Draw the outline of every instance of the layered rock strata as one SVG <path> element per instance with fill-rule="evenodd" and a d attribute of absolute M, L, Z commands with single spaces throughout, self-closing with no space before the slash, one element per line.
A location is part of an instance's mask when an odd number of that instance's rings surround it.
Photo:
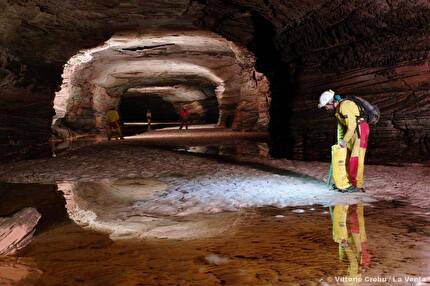
<path fill-rule="evenodd" d="M 0 256 L 6 255 L 10 255 L 15 254 L 18 250 L 23 248 L 29 244 L 32 240 L 36 225 L 41 217 L 41 215 L 36 209 L 32 208 L 27 208 L 18 212 L 12 216 L 4 218 L 2 216 L 0 219 Z"/>
<path fill-rule="evenodd" d="M 314 109 L 320 91 L 326 88 L 337 88 L 339 92 L 362 95 L 379 104 L 383 114 L 381 125 L 373 130 L 369 159 L 387 163 L 394 157 L 404 161 L 423 161 L 429 158 L 429 127 L 426 113 L 428 109 L 426 73 L 430 50 L 429 37 L 430 6 L 427 1 L 417 0 L 330 0 L 293 0 L 289 1 L 269 0 L 237 0 L 229 1 L 215 0 L 207 1 L 203 0 L 107 1 L 97 0 L 89 2 L 82 0 L 44 1 L 29 1 L 9 1 L 0 4 L 0 85 L 2 89 L 0 111 L 0 141 L 5 154 L 11 154 L 10 158 L 30 153 L 49 138 L 53 107 L 54 91 L 59 89 L 64 64 L 80 50 L 99 46 L 117 32 L 136 32 L 142 34 L 159 31 L 209 30 L 249 50 L 256 56 L 256 70 L 268 77 L 272 93 L 271 130 L 275 143 L 273 153 L 281 156 L 290 155 L 294 158 L 309 159 L 322 159 L 328 156 L 327 142 L 332 142 L 333 123 Z M 367 88 L 357 88 L 357 81 L 375 79 Z M 411 79 L 415 82 L 404 84 L 402 79 Z M 249 109 L 243 106 L 239 110 Z"/>
<path fill-rule="evenodd" d="M 215 34 L 206 32 L 178 32 L 174 34 L 158 33 L 150 35 L 119 35 L 112 38 L 102 46 L 82 52 L 71 58 L 65 68 L 62 89 L 58 92 L 54 101 L 55 115 L 56 126 L 64 126 L 76 131 L 91 131 L 95 129 L 100 131 L 105 128 L 105 113 L 110 108 L 117 108 L 123 95 L 130 91 L 143 97 L 148 94 L 159 96 L 163 100 L 171 104 L 178 114 L 182 106 L 188 109 L 193 118 L 205 118 L 209 110 L 219 109 L 219 115 L 217 119 L 219 125 L 229 127 L 237 120 L 234 110 L 240 110 L 241 122 L 235 125 L 239 129 L 251 130 L 266 129 L 268 124 L 267 115 L 270 94 L 267 81 L 262 73 L 257 76 L 254 68 L 255 58 L 252 54 Z M 258 81 L 265 82 L 263 87 L 258 86 Z M 238 109 L 238 105 L 247 107 Z"/>

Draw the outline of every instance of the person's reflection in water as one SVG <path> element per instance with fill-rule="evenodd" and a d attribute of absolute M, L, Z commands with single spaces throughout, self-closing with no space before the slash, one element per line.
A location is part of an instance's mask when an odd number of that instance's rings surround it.
<path fill-rule="evenodd" d="M 336 205 L 333 211 L 333 240 L 339 244 L 339 259 L 342 260 L 347 259 L 349 263 L 348 272 L 348 277 L 352 278 L 356 277 L 360 277 L 361 273 L 365 268 L 369 268 L 370 262 L 370 256 L 368 250 L 368 243 L 365 229 L 364 212 L 364 207 L 362 203 L 350 206 L 346 205 Z"/>

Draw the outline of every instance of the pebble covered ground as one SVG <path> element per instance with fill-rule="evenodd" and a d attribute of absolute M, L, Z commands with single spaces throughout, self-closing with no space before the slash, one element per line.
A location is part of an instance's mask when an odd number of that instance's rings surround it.
<path fill-rule="evenodd" d="M 61 154 L 54 158 L 21 161 L 0 165 L 0 181 L 8 182 L 45 183 L 55 183 L 65 181 L 85 181 L 89 182 L 104 179 L 127 178 L 148 178 L 157 179 L 169 184 L 172 191 L 191 191 L 196 189 L 227 188 L 232 190 L 238 187 L 246 191 L 264 188 L 276 192 L 287 192 L 290 186 L 297 189 L 298 185 L 293 183 L 306 183 L 310 187 L 322 189 L 326 188 L 323 182 L 327 177 L 329 164 L 324 162 L 315 162 L 293 161 L 284 159 L 276 160 L 254 154 L 243 154 L 232 157 L 206 156 L 202 154 L 194 154 L 150 147 L 135 141 L 122 141 L 104 142 L 99 144 L 87 146 Z M 367 165 L 365 170 L 366 194 L 379 199 L 396 199 L 405 200 L 417 206 L 428 207 L 430 200 L 430 168 L 425 166 L 391 166 Z M 296 204 L 320 203 L 314 200 L 305 203 L 298 195 Z M 332 196 L 325 193 L 319 192 L 317 196 Z M 292 180 L 293 184 L 289 184 L 288 180 Z M 247 149 L 246 145 L 240 149 Z M 246 205 L 245 201 L 240 204 Z M 305 195 L 303 199 L 309 198 Z"/>

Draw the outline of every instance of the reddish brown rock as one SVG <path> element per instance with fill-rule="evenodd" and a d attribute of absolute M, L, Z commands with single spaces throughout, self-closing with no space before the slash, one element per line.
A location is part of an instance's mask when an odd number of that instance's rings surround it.
<path fill-rule="evenodd" d="M 313 109 L 319 94 L 325 87 L 335 87 L 341 92 L 361 94 L 380 105 L 384 118 L 372 135 L 369 159 L 387 162 L 394 158 L 411 161 L 421 161 L 429 158 L 429 134 L 426 66 L 430 49 L 429 32 L 430 9 L 428 1 L 416 0 L 355 0 L 351 1 L 331 0 L 281 1 L 277 0 L 189 1 L 104 1 L 65 0 L 42 3 L 35 1 L 11 1 L 0 4 L 0 81 L 2 90 L 0 110 L 0 142 L 5 154 L 11 158 L 31 153 L 32 149 L 40 150 L 49 137 L 53 108 L 54 90 L 59 89 L 63 67 L 67 60 L 81 50 L 96 47 L 118 32 L 149 33 L 155 31 L 182 31 L 209 30 L 251 51 L 256 57 L 256 70 L 268 77 L 273 101 L 270 120 L 275 152 L 281 155 L 290 154 L 290 149 L 295 151 L 293 157 L 305 159 L 322 159 L 327 157 L 327 144 L 332 141 L 333 127 L 328 118 Z M 232 119 L 238 104 L 228 102 L 220 106 L 221 117 Z M 255 103 L 246 101 L 238 110 L 252 110 L 249 122 L 256 122 Z M 366 88 L 357 84 L 363 80 L 370 85 Z M 86 116 L 84 110 L 79 115 Z"/>
<path fill-rule="evenodd" d="M 268 125 L 267 114 L 269 105 L 266 99 L 270 97 L 267 79 L 265 91 L 257 85 L 257 81 L 264 81 L 264 75 L 255 76 L 255 58 L 253 54 L 218 35 L 204 31 L 178 32 L 173 33 L 161 32 L 150 34 L 132 34 L 116 35 L 103 45 L 80 53 L 69 60 L 64 72 L 62 88 L 56 95 L 54 102 L 56 113 L 56 127 L 68 128 L 75 132 L 102 131 L 105 126 L 105 113 L 110 108 L 119 106 L 119 102 L 131 92 L 136 97 L 158 96 L 164 101 L 169 103 L 178 115 L 182 105 L 186 107 L 195 120 L 206 118 L 211 110 L 219 109 L 219 115 L 216 119 L 219 125 L 229 127 L 238 106 L 248 106 L 240 110 L 244 120 L 239 129 L 252 130 L 266 130 Z M 259 108 L 264 118 L 260 118 Z M 141 110 L 142 115 L 147 110 Z M 258 100 L 261 96 L 265 100 Z M 164 112 L 161 108 L 157 112 Z"/>
<path fill-rule="evenodd" d="M 342 94 L 350 94 L 360 96 L 375 104 L 380 108 L 382 115 L 380 122 L 375 126 L 371 126 L 369 153 L 371 161 L 390 163 L 408 160 L 423 161 L 429 160 L 430 148 L 429 149 L 430 120 L 428 82 L 430 78 L 430 70 L 428 66 L 428 61 L 421 61 L 411 64 L 407 63 L 390 68 L 380 68 L 358 69 L 340 74 L 327 74 L 322 80 L 320 75 L 313 74 L 303 75 L 301 82 L 300 96 L 301 100 L 296 103 L 293 110 L 296 123 L 293 128 L 297 158 L 310 159 L 323 159 L 329 157 L 330 146 L 334 141 L 336 123 L 332 116 L 316 109 L 317 96 L 320 90 L 331 88 Z M 320 152 L 322 148 L 328 151 L 325 155 Z"/>
<path fill-rule="evenodd" d="M 26 208 L 14 214 L 13 216 L 4 218 L 0 218 L 0 256 L 5 255 L 12 255 L 29 244 L 32 240 L 35 229 L 38 222 L 41 217 L 41 215 L 36 209 L 32 208 Z"/>

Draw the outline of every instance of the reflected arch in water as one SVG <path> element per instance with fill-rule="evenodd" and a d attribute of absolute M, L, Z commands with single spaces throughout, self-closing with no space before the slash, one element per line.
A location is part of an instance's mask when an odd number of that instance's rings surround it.
<path fill-rule="evenodd" d="M 165 209 L 161 211 L 151 211 L 144 208 L 140 208 L 138 203 L 155 201 L 169 191 L 169 187 L 166 183 L 152 179 L 108 179 L 95 182 L 63 182 L 58 184 L 58 189 L 62 191 L 66 200 L 66 207 L 70 218 L 80 226 L 109 234 L 110 238 L 115 240 L 122 239 L 139 239 L 151 237 L 158 238 L 181 239 L 192 239 L 222 235 L 226 233 L 233 234 L 236 226 L 243 218 L 242 212 L 221 213 L 214 217 L 209 214 L 182 216 L 177 215 L 178 208 Z"/>

